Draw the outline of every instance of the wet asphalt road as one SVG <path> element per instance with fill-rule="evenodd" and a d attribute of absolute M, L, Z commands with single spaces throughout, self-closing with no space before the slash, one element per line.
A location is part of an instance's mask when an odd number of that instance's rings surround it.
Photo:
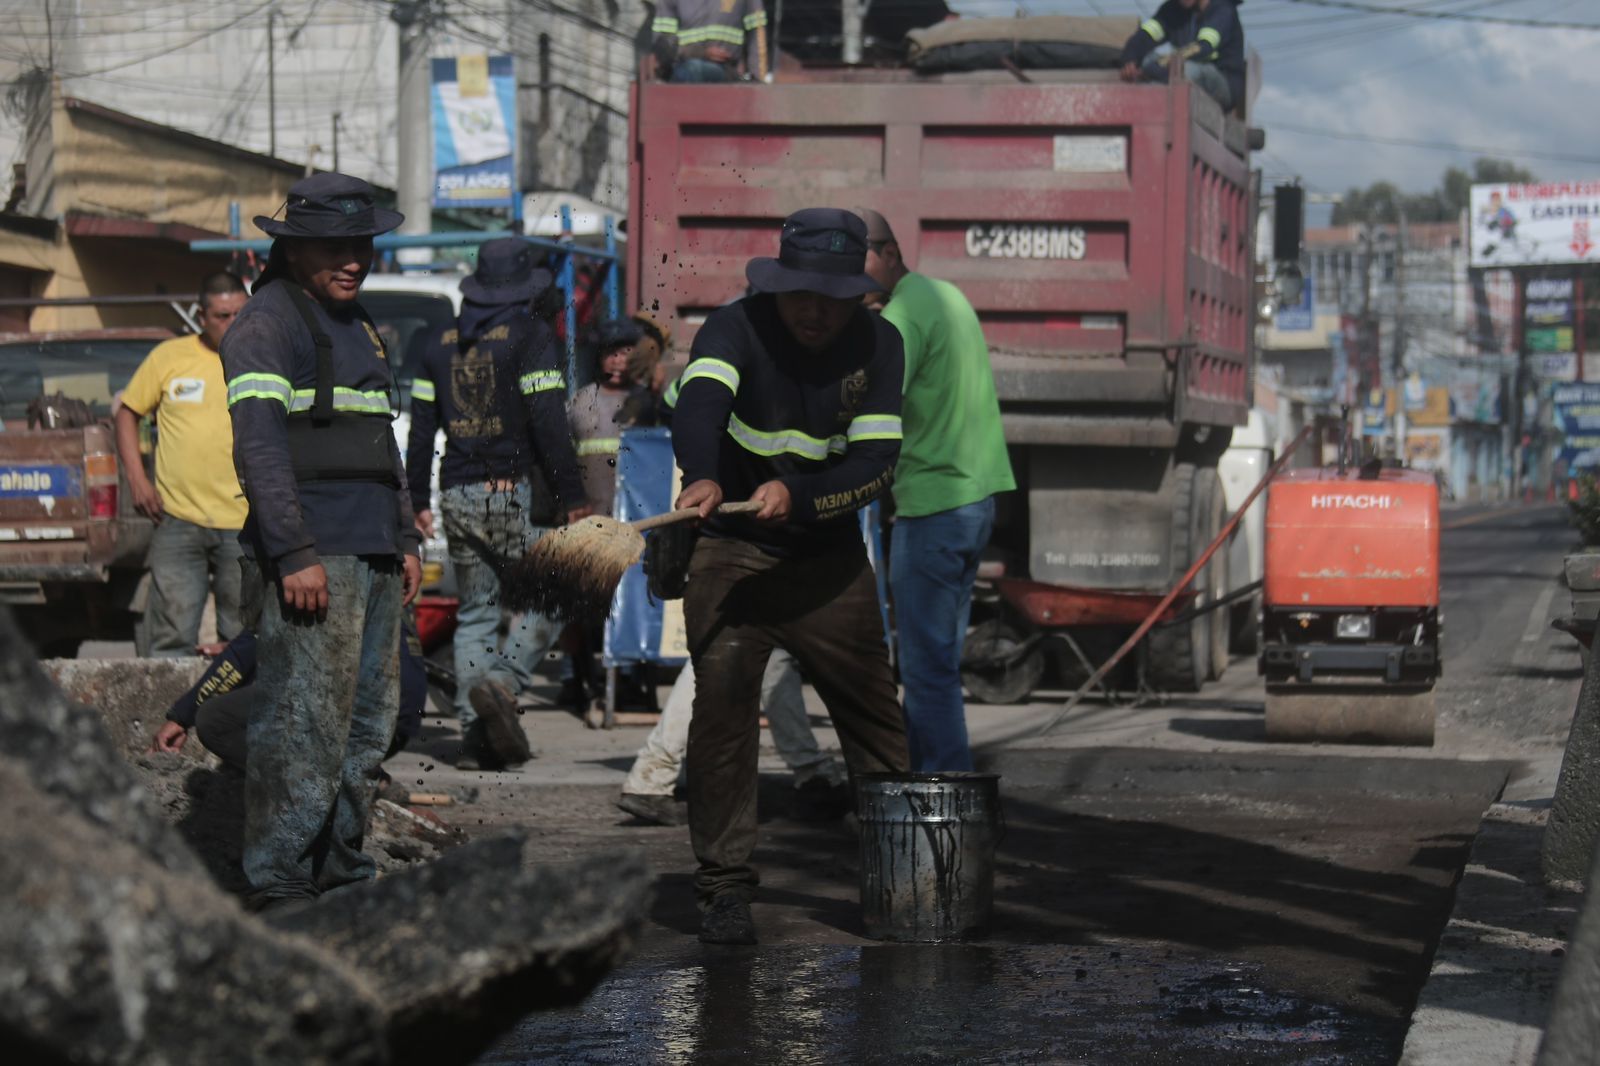
<path fill-rule="evenodd" d="M 663 879 L 638 954 L 577 1009 L 532 1016 L 479 1061 L 490 1063 L 776 1062 L 1394 1063 L 1482 809 L 1534 759 L 1561 745 L 1578 683 L 1578 654 L 1547 623 L 1564 609 L 1559 560 L 1573 540 L 1558 508 L 1446 512 L 1444 572 L 1446 676 L 1440 691 L 1439 742 L 1431 752 L 1271 746 L 1261 740 L 1260 689 L 1245 661 L 1200 697 L 1142 712 L 1099 710 L 1095 720 L 1153 721 L 1140 741 L 1087 747 L 1079 736 L 984 752 L 985 766 L 1002 772 L 1008 831 L 997 856 L 995 921 L 990 937 L 969 945 L 893 946 L 863 939 L 856 897 L 857 851 L 846 827 L 786 819 L 782 783 L 764 782 L 759 948 L 704 947 L 695 941 L 684 830 L 617 828 L 607 788 L 573 788 L 548 800 L 573 815 L 540 826 L 551 860 L 619 839 L 644 846 Z"/>

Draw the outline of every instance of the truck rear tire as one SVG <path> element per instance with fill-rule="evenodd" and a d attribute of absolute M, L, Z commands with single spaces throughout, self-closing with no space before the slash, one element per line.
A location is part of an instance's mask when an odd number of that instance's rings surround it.
<path fill-rule="evenodd" d="M 1149 680 L 1157 689 L 1179 692 L 1199 692 L 1212 668 L 1211 629 L 1214 612 L 1192 616 L 1186 623 L 1153 628 L 1147 638 Z M 1198 467 L 1191 463 L 1178 463 L 1173 470 L 1174 486 L 1171 519 L 1170 584 L 1183 575 L 1211 538 L 1206 535 L 1218 483 L 1214 469 Z M 1204 569 L 1194 580 L 1201 593 L 1191 606 L 1202 606 L 1209 595 L 1208 573 Z"/>

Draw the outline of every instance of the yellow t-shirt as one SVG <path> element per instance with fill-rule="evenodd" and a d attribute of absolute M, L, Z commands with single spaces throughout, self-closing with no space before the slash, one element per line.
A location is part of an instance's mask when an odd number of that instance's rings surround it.
<path fill-rule="evenodd" d="M 166 513 L 209 529 L 232 530 L 242 529 L 248 510 L 233 463 L 233 437 L 226 396 L 226 385 L 220 355 L 205 346 L 198 334 L 161 342 L 144 360 L 123 391 L 122 403 L 141 416 L 154 412 L 157 421 L 156 484 Z"/>

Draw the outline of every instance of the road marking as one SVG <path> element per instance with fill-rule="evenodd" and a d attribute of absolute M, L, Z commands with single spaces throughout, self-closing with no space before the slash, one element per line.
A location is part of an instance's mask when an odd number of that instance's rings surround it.
<path fill-rule="evenodd" d="M 1452 530 L 1520 512 L 1546 508 L 1528 508 L 1522 505 L 1518 504 L 1458 519 L 1454 521 L 1441 524 L 1441 530 Z"/>
<path fill-rule="evenodd" d="M 1547 628 L 1546 622 L 1549 609 L 1557 588 L 1552 582 L 1541 592 L 1534 606 L 1526 629 L 1521 639 L 1523 643 L 1532 643 L 1539 640 Z"/>

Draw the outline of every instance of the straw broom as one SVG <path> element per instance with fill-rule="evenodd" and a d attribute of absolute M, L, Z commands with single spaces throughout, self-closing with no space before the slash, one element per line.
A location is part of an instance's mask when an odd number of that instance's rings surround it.
<path fill-rule="evenodd" d="M 515 612 L 532 611 L 563 619 L 578 620 L 602 617 L 608 612 L 617 586 L 626 570 L 639 561 L 645 549 L 644 532 L 698 518 L 698 508 L 686 508 L 628 523 L 604 516 L 593 516 L 557 529 L 540 538 L 523 558 L 508 562 L 501 571 L 501 602 Z M 763 504 L 753 501 L 720 505 L 717 515 L 755 514 Z"/>

